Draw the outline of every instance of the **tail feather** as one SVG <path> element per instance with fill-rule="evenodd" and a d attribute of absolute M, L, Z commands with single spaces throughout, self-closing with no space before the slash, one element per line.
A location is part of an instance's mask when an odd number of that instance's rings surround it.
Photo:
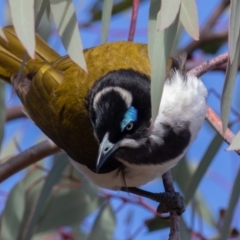
<path fill-rule="evenodd" d="M 25 49 L 17 37 L 13 27 L 10 26 L 3 29 L 5 35 L 8 40 L 8 43 L 2 38 L 0 36 L 0 78 L 4 80 L 10 84 L 10 79 L 12 75 L 19 71 L 26 51 Z M 36 39 L 35 58 L 34 60 L 31 59 L 27 61 L 24 68 L 23 67 L 23 72 L 26 74 L 32 71 L 36 70 L 41 66 L 43 62 L 50 63 L 55 61 L 60 58 L 60 55 L 53 50 L 40 36 L 36 35 Z"/>

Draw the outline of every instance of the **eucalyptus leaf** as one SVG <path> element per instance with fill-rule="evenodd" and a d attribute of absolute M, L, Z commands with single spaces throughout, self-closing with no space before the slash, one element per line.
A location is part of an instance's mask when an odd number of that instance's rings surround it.
<path fill-rule="evenodd" d="M 177 16 L 178 13 L 180 8 L 181 0 L 162 0 L 161 3 L 161 8 L 159 14 L 158 27 L 158 31 L 161 31 L 169 27 L 173 22 Z"/>
<path fill-rule="evenodd" d="M 95 221 L 93 226 L 91 232 L 87 238 L 87 240 L 94 240 L 98 239 L 111 240 L 113 239 L 113 235 L 116 223 L 115 214 L 109 202 L 106 202 L 106 203 L 102 205 L 98 214 Z"/>
<path fill-rule="evenodd" d="M 36 43 L 35 40 L 35 33 L 34 26 L 35 22 L 34 17 L 34 1 L 30 0 L 9 0 L 10 9 L 12 18 L 13 25 L 15 29 L 17 35 L 19 39 L 22 43 L 25 48 L 26 48 L 27 52 L 31 58 L 34 58 L 35 48 Z"/>
<path fill-rule="evenodd" d="M 80 66 L 83 70 L 87 72 L 87 68 L 83 53 L 83 48 L 81 38 L 79 33 L 78 24 L 73 4 L 71 0 L 60 1 L 58 0 L 50 0 L 50 5 L 53 18 L 64 46 L 66 49 L 71 59 Z"/>
<path fill-rule="evenodd" d="M 20 227 L 20 225 L 22 221 L 25 208 L 25 193 L 24 189 L 25 189 L 23 182 L 20 182 L 13 188 L 8 196 L 8 198 L 3 212 L 1 216 L 0 227 L 1 231 L 0 232 L 0 239 L 3 240 L 13 240 L 17 239 L 18 234 Z"/>
<path fill-rule="evenodd" d="M 63 171 L 67 165 L 68 164 L 68 160 L 66 159 L 65 155 L 61 155 L 61 156 L 58 161 L 56 161 L 48 175 L 47 179 L 46 180 L 34 207 L 32 210 L 32 213 L 29 218 L 24 227 L 21 239 L 26 240 L 30 240 L 31 237 L 34 231 L 35 226 L 38 221 L 39 218 L 48 199 L 51 191 L 53 187 L 60 179 Z"/>
<path fill-rule="evenodd" d="M 93 198 L 89 195 L 79 186 L 64 185 L 60 185 L 51 193 L 50 198 L 46 206 L 41 213 L 41 215 L 37 224 L 36 231 L 37 233 L 49 231 L 64 226 L 71 226 L 79 223 L 83 220 L 90 214 L 95 211 L 104 200 L 103 198 L 97 197 Z"/>
<path fill-rule="evenodd" d="M 240 10 L 240 1 L 238 0 L 231 0 L 230 3 L 230 15 L 229 34 L 229 48 L 230 58 L 230 62 L 233 63 L 237 49 L 237 44 L 239 36 L 240 28 L 240 20 L 239 16 Z"/>
<path fill-rule="evenodd" d="M 190 179 L 194 177 L 193 172 L 194 171 L 191 171 L 189 164 L 186 158 L 184 157 L 174 169 L 173 167 L 173 177 L 176 181 L 182 192 L 184 192 L 186 188 L 186 187 L 189 183 Z M 201 208 L 196 208 L 196 212 L 200 215 L 202 216 L 202 218 L 212 226 L 215 227 L 216 225 L 215 221 L 207 204 L 202 196 L 202 194 L 201 193 L 197 191 L 195 195 L 194 195 L 197 202 L 198 202 L 201 204 Z M 182 195 L 185 197 L 185 194 Z M 192 198 L 189 200 L 190 201 Z"/>
<path fill-rule="evenodd" d="M 102 17 L 102 25 L 101 38 L 101 42 L 102 44 L 106 42 L 107 40 L 108 33 L 110 24 L 111 16 L 113 5 L 113 0 L 104 0 L 103 4 Z"/>
<path fill-rule="evenodd" d="M 188 204 L 188 202 L 192 199 L 197 188 L 199 184 L 207 170 L 209 166 L 213 160 L 219 149 L 223 141 L 222 140 L 222 139 L 217 132 L 211 143 L 208 147 L 198 166 L 196 171 L 192 176 L 188 182 L 187 186 L 186 184 L 185 192 L 184 197 L 185 195 L 185 203 Z"/>
<path fill-rule="evenodd" d="M 198 14 L 197 10 L 196 1 L 194 0 L 183 0 L 181 1 L 180 16 L 180 20 L 188 34 L 194 39 L 197 40 L 199 40 L 199 29 Z"/>
<path fill-rule="evenodd" d="M 233 92 L 235 84 L 237 74 L 240 61 L 240 35 L 239 35 L 237 43 L 236 52 L 234 60 L 232 64 L 231 65 L 230 58 L 228 60 L 226 73 L 225 78 L 222 95 L 221 102 L 221 116 L 223 128 L 223 132 L 225 132 L 226 128 L 227 128 L 229 116 L 231 108 L 232 102 Z"/>
<path fill-rule="evenodd" d="M 165 219 L 161 219 L 160 217 L 156 216 L 156 217 L 149 219 L 148 218 L 145 222 L 145 224 L 149 232 L 160 230 L 167 228 L 171 227 L 170 226 L 170 222 Z"/>
<path fill-rule="evenodd" d="M 166 72 L 168 60 L 173 46 L 174 41 L 178 26 L 178 21 L 179 19 L 177 15 L 172 25 L 168 28 L 160 32 L 159 33 L 156 29 L 152 34 L 154 34 L 153 44 L 151 52 L 152 52 L 152 56 L 150 56 L 149 54 L 150 59 L 152 57 L 151 66 L 152 64 L 151 81 L 151 93 L 152 115 L 152 120 L 154 121 L 158 113 L 159 108 L 162 94 L 164 85 L 164 81 L 166 76 Z M 158 13 L 157 22 L 159 19 L 159 15 Z M 151 49 L 151 46 L 148 47 Z"/>
<path fill-rule="evenodd" d="M 239 131 L 234 138 L 232 142 L 227 149 L 228 150 L 234 150 L 235 151 L 240 149 L 240 131 Z"/>
<path fill-rule="evenodd" d="M 233 216 L 235 212 L 234 211 L 238 202 L 240 194 L 239 181 L 240 183 L 240 169 L 239 169 L 235 179 L 231 194 L 225 216 L 224 217 L 223 224 L 220 230 L 220 239 L 218 240 L 225 240 L 228 238 L 232 220 Z"/>

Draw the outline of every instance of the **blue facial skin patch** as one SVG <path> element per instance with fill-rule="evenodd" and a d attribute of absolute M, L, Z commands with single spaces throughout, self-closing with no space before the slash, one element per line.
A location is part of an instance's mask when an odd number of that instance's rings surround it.
<path fill-rule="evenodd" d="M 124 117 L 122 121 L 121 122 L 121 131 L 123 131 L 127 125 L 131 122 L 136 122 L 137 120 L 137 109 L 136 109 L 132 106 L 130 107 L 129 107 L 124 115 Z"/>

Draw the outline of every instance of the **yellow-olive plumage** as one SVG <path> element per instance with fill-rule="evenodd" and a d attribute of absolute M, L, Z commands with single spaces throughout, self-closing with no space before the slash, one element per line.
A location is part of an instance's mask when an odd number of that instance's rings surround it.
<path fill-rule="evenodd" d="M 23 70 L 24 74 L 33 76 L 30 81 L 15 82 L 14 87 L 22 102 L 27 113 L 40 129 L 60 147 L 66 151 L 69 156 L 80 163 L 95 167 L 98 148 L 97 142 L 94 136 L 88 113 L 85 104 L 86 97 L 93 84 L 101 77 L 112 71 L 120 69 L 133 69 L 150 77 L 150 66 L 147 53 L 147 46 L 142 44 L 127 42 L 107 43 L 97 47 L 85 50 L 84 54 L 88 69 L 88 73 L 85 72 L 67 56 L 63 57 L 59 55 L 51 48 L 36 34 L 36 45 L 35 60 L 31 59 L 27 61 Z M 12 27 L 6 27 L 3 30 L 8 40 L 6 43 L 0 36 L 0 77 L 10 83 L 11 76 L 19 71 L 24 55 L 26 51 L 18 39 Z"/>

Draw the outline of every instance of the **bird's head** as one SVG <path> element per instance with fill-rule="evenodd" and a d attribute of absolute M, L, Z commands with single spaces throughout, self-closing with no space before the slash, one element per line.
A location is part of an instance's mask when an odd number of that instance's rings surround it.
<path fill-rule="evenodd" d="M 151 124 L 151 113 L 150 90 L 150 85 L 149 78 L 142 74 L 132 70 L 118 70 L 109 73 L 97 81 L 89 92 L 87 100 L 87 105 L 95 136 L 100 143 L 96 169 L 98 172 L 108 158 L 123 148 L 140 148 L 142 144 L 147 140 L 148 130 Z"/>

